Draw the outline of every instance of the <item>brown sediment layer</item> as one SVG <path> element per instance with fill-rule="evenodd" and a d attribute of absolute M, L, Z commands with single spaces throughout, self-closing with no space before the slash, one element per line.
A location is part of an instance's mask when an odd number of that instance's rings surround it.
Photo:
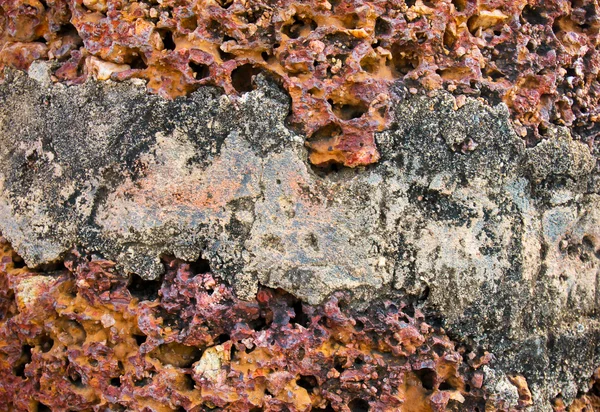
<path fill-rule="evenodd" d="M 397 83 L 414 92 L 444 88 L 458 95 L 481 96 L 491 103 L 505 102 L 511 111 L 517 132 L 532 145 L 541 139 L 550 123 L 570 126 L 577 137 L 592 145 L 599 131 L 598 118 L 600 57 L 597 50 L 599 26 L 598 3 L 586 0 L 518 1 L 482 0 L 411 1 L 317 0 L 308 1 L 174 0 L 133 2 L 117 0 L 1 0 L 0 5 L 0 65 L 26 69 L 33 60 L 44 59 L 59 61 L 54 79 L 78 84 L 91 74 L 100 79 L 144 78 L 150 91 L 171 98 L 185 95 L 205 84 L 221 86 L 229 95 L 243 93 L 253 88 L 252 77 L 261 71 L 272 76 L 285 88 L 293 100 L 289 121 L 306 135 L 313 164 L 339 163 L 348 166 L 368 165 L 380 159 L 373 134 L 390 126 L 389 103 L 396 98 Z"/>

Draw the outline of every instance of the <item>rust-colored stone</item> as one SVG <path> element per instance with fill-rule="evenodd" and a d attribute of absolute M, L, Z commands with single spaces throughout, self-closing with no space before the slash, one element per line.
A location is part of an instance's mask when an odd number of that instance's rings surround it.
<path fill-rule="evenodd" d="M 598 125 L 600 101 L 598 34 L 600 26 L 598 4 L 592 1 L 485 0 L 419 1 L 311 0 L 306 2 L 250 0 L 174 0 L 133 2 L 117 0 L 58 0 L 42 2 L 35 0 L 1 0 L 0 5 L 0 66 L 26 68 L 33 60 L 52 58 L 62 65 L 55 74 L 58 80 L 80 83 L 87 75 L 118 80 L 144 78 L 150 91 L 169 98 L 185 95 L 205 84 L 217 85 L 229 94 L 241 94 L 253 87 L 253 75 L 263 72 L 282 84 L 293 100 L 289 122 L 306 135 L 313 164 L 339 163 L 351 167 L 374 163 L 379 157 L 373 134 L 390 126 L 389 106 L 404 85 L 412 91 L 446 89 L 458 95 L 481 96 L 491 103 L 505 102 L 511 110 L 517 132 L 533 145 L 542 138 L 549 124 L 566 125 L 591 146 L 600 129 Z"/>
<path fill-rule="evenodd" d="M 577 412 L 596 411 L 600 410 L 600 368 L 598 368 L 590 380 L 589 392 L 582 394 L 567 407 L 566 407 L 561 395 L 553 400 L 553 407 L 555 412 Z"/>
<path fill-rule="evenodd" d="M 191 264 L 171 259 L 165 259 L 167 273 L 162 281 L 150 282 L 120 277 L 112 262 L 87 258 L 76 253 L 68 257 L 64 267 L 48 267 L 43 271 L 33 271 L 23 266 L 6 241 L 0 237 L 0 403 L 15 411 L 35 411 L 44 405 L 54 410 L 102 410 L 195 411 L 218 408 L 234 411 L 324 410 L 439 411 L 457 407 L 461 410 L 483 410 L 486 401 L 484 390 L 465 384 L 475 379 L 473 368 L 463 361 L 463 349 L 457 349 L 440 328 L 426 323 L 423 314 L 402 302 L 389 300 L 374 304 L 363 312 L 345 308 L 346 295 L 339 293 L 320 306 L 305 305 L 284 291 L 262 288 L 254 301 L 241 301 L 234 296 L 230 287 L 216 279 L 202 262 Z"/>

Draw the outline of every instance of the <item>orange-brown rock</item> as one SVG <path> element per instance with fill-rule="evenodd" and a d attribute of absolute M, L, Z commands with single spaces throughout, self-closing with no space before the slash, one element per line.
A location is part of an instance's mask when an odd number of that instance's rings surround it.
<path fill-rule="evenodd" d="M 598 51 L 599 5 L 593 0 L 516 0 L 415 0 L 312 0 L 303 2 L 251 0 L 172 0 L 156 1 L 94 0 L 1 0 L 0 5 L 0 65 L 25 69 L 35 59 L 57 60 L 56 80 L 79 83 L 89 74 L 101 79 L 145 78 L 149 91 L 170 98 L 186 95 L 204 84 L 221 86 L 228 94 L 241 94 L 253 88 L 253 76 L 263 71 L 281 83 L 293 100 L 289 121 L 306 135 L 313 164 L 339 163 L 351 167 L 371 164 L 380 159 L 373 134 L 390 126 L 389 105 L 408 89 L 413 93 L 444 88 L 456 94 L 481 97 L 492 103 L 503 102 L 510 108 L 517 131 L 531 145 L 542 139 L 550 123 L 571 127 L 576 137 L 592 145 L 600 129 L 598 125 L 600 55 Z"/>
<path fill-rule="evenodd" d="M 75 411 L 200 411 L 209 409 L 235 411 L 265 410 L 404 411 L 484 410 L 486 403 L 486 391 L 470 383 L 486 361 L 452 342 L 441 327 L 428 323 L 421 312 L 399 300 L 384 300 L 361 312 L 345 306 L 346 295 L 338 294 L 320 306 L 306 305 L 281 290 L 262 288 L 254 301 L 242 301 L 233 296 L 231 288 L 214 277 L 203 260 L 192 264 L 165 258 L 166 274 L 162 282 L 120 277 L 112 262 L 87 257 L 73 251 L 63 265 L 48 266 L 43 270 L 29 270 L 4 239 L 0 236 L 0 403 L 10 411 L 70 410 Z"/>
<path fill-rule="evenodd" d="M 596 411 L 600 410 L 600 369 L 597 369 L 590 380 L 589 391 L 582 394 L 567 407 L 564 402 L 561 395 L 554 399 L 553 406 L 555 412 L 577 412 Z"/>

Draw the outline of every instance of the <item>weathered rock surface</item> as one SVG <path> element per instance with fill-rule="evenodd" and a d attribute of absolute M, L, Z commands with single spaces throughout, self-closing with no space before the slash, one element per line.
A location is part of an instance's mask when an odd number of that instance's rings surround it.
<path fill-rule="evenodd" d="M 145 79 L 149 91 L 170 98 L 187 95 L 203 85 L 218 86 L 231 96 L 250 91 L 252 75 L 262 72 L 276 79 L 291 97 L 290 123 L 306 136 L 312 164 L 323 165 L 332 162 L 352 167 L 376 164 L 380 157 L 373 133 L 389 128 L 395 85 L 402 82 L 415 93 L 442 89 L 460 96 L 479 97 L 492 104 L 503 102 L 508 106 L 518 134 L 532 146 L 542 141 L 553 124 L 568 127 L 575 137 L 593 146 L 600 133 L 600 6 L 596 0 L 311 0 L 138 0 L 1 0 L 0 5 L 0 80 L 4 66 L 27 70 L 33 61 L 45 60 L 53 62 L 53 80 L 78 85 L 90 77 L 101 80 Z"/>
<path fill-rule="evenodd" d="M 350 292 L 357 305 L 385 296 L 392 288 L 416 298 L 427 313 L 437 314 L 452 338 L 491 352 L 498 358 L 488 371 L 488 388 L 516 405 L 519 391 L 505 376 L 518 373 L 527 379 L 537 410 L 549 410 L 550 400 L 559 395 L 568 403 L 582 390 L 600 362 L 598 311 L 600 268 L 600 191 L 596 160 L 587 146 L 571 139 L 564 130 L 553 130 L 549 139 L 528 150 L 512 129 L 505 106 L 490 107 L 474 100 L 458 101 L 444 93 L 429 97 L 410 97 L 395 103 L 392 128 L 376 137 L 382 161 L 363 170 L 312 170 L 302 138 L 285 127 L 290 103 L 283 92 L 259 78 L 259 88 L 238 98 L 228 97 L 211 88 L 201 88 L 188 98 L 169 101 L 145 93 L 144 87 L 129 83 L 87 83 L 76 88 L 50 83 L 43 65 L 33 64 L 29 77 L 12 71 L 0 89 L 0 230 L 30 267 L 58 260 L 74 246 L 117 262 L 124 271 L 154 280 L 164 271 L 159 256 L 168 253 L 185 260 L 208 259 L 215 274 L 231 282 L 239 297 L 251 299 L 260 284 L 287 291 L 313 305 L 339 290 Z"/>
<path fill-rule="evenodd" d="M 163 260 L 166 271 L 162 281 L 142 281 L 121 276 L 112 262 L 73 253 L 66 257 L 63 265 L 36 272 L 24 266 L 5 239 L 0 236 L 0 404 L 8 411 L 92 411 L 199 412 L 209 410 L 238 412 L 259 411 L 334 411 L 351 412 L 369 410 L 388 412 L 406 411 L 479 410 L 502 407 L 505 402 L 494 393 L 489 397 L 482 370 L 493 361 L 488 353 L 471 350 L 450 340 L 439 325 L 430 325 L 424 315 L 399 293 L 387 300 L 373 301 L 365 311 L 348 306 L 348 294 L 340 291 L 318 306 L 306 305 L 286 292 L 262 287 L 255 298 L 247 301 L 234 297 L 232 288 L 213 275 L 205 262 L 186 263 L 168 256 Z M 531 395 L 525 383 L 519 392 L 518 405 L 531 405 Z M 500 374 L 494 381 L 505 382 L 507 378 Z"/>

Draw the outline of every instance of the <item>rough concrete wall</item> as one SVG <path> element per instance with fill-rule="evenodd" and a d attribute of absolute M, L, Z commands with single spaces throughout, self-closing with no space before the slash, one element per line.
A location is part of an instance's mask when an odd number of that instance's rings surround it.
<path fill-rule="evenodd" d="M 357 309 L 396 293 L 409 298 L 429 316 L 439 320 L 451 338 L 469 347 L 492 352 L 496 360 L 485 370 L 487 390 L 517 407 L 518 390 L 505 376 L 525 376 L 536 410 L 547 410 L 558 395 L 569 404 L 579 391 L 586 392 L 588 379 L 600 363 L 598 311 L 600 268 L 600 183 L 595 158 L 587 145 L 573 140 L 566 129 L 551 128 L 548 139 L 529 149 L 514 132 L 505 105 L 492 107 L 474 99 L 461 100 L 443 92 L 430 96 L 412 96 L 398 88 L 390 129 L 375 136 L 382 161 L 365 169 L 316 169 L 308 162 L 304 139 L 285 127 L 290 101 L 278 87 L 258 76 L 256 89 L 237 98 L 220 94 L 216 88 L 201 88 L 188 97 L 170 101 L 146 94 L 143 86 L 135 83 L 88 82 L 75 88 L 51 83 L 47 65 L 35 62 L 28 75 L 9 71 L 7 81 L 0 85 L 0 230 L 31 268 L 61 260 L 73 247 L 115 262 L 124 275 L 135 273 L 147 280 L 156 279 L 165 271 L 160 257 L 168 254 L 187 261 L 206 259 L 215 275 L 231 284 L 241 299 L 253 299 L 261 286 L 281 288 L 309 304 L 317 305 L 337 291 L 345 291 Z"/>

